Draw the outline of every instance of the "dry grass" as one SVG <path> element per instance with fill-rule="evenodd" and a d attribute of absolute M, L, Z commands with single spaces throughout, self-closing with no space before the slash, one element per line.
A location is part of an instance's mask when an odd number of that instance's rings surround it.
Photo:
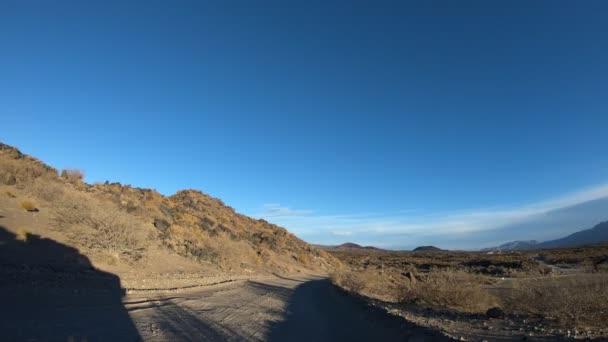
<path fill-rule="evenodd" d="M 356 293 L 361 293 L 364 288 L 365 288 L 365 284 L 356 273 L 350 272 L 340 271 L 332 273 L 331 278 L 333 283 L 351 292 Z"/>
<path fill-rule="evenodd" d="M 16 198 L 16 195 L 12 192 L 10 190 L 6 190 L 5 193 L 8 197 L 12 198 Z"/>
<path fill-rule="evenodd" d="M 566 326 L 585 327 L 605 327 L 608 320 L 608 274 L 581 274 L 574 276 L 549 278 L 545 279 L 521 280 L 515 283 L 515 287 L 506 302 L 506 307 L 512 312 L 532 315 L 556 320 Z"/>
<path fill-rule="evenodd" d="M 5 149 L 0 146 L 0 183 L 7 185 L 15 185 L 19 187 L 24 187 L 32 184 L 34 180 L 43 177 L 43 178 L 52 179 L 57 177 L 57 173 L 56 170 L 45 165 L 41 162 L 33 158 L 21 155 L 17 150 Z"/>
<path fill-rule="evenodd" d="M 64 193 L 63 186 L 54 180 L 50 180 L 42 178 L 37 178 L 39 179 L 34 180 L 32 185 L 28 193 L 31 195 L 48 202 L 53 202 L 58 200 L 63 197 Z"/>
<path fill-rule="evenodd" d="M 31 234 L 27 229 L 21 228 L 22 229 L 18 229 L 16 233 L 16 240 L 24 242 L 27 242 L 28 239 Z"/>
<path fill-rule="evenodd" d="M 375 273 L 369 270 L 360 272 L 344 271 L 335 272 L 332 276 L 332 281 L 339 286 L 349 291 L 370 297 L 389 301 L 409 303 L 439 308 L 447 308 L 465 312 L 484 312 L 488 309 L 497 305 L 498 300 L 481 287 L 486 282 L 484 278 L 461 271 L 436 270 L 427 274 L 412 276 L 413 280 L 401 280 L 401 282 L 393 282 L 393 277 L 382 273 Z"/>
<path fill-rule="evenodd" d="M 19 206 L 29 212 L 34 212 L 39 210 L 37 208 L 33 201 L 27 200 L 23 200 L 19 201 Z"/>
<path fill-rule="evenodd" d="M 573 247 L 549 249 L 540 251 L 538 254 L 542 259 L 549 263 L 564 267 L 580 267 L 587 268 L 591 271 L 598 271 L 598 266 L 608 266 L 608 244 L 602 244 L 598 245 L 593 245 Z"/>
<path fill-rule="evenodd" d="M 498 300 L 484 289 L 482 287 L 484 279 L 476 275 L 460 271 L 452 271 L 443 270 L 431 272 L 421 277 L 415 284 L 411 283 L 403 288 L 402 297 L 402 301 L 444 308 L 448 308 L 466 312 L 484 312 L 488 309 L 497 305 Z"/>

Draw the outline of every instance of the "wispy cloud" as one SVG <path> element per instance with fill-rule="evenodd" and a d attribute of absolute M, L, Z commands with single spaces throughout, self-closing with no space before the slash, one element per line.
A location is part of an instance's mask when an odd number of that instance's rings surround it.
<path fill-rule="evenodd" d="M 307 215 L 312 213 L 312 211 L 306 210 L 295 210 L 288 207 L 282 206 L 276 203 L 268 203 L 263 205 L 265 211 L 260 216 L 268 218 L 275 217 L 296 216 L 300 216 Z"/>
<path fill-rule="evenodd" d="M 467 248 L 475 248 L 475 236 L 480 235 L 488 236 L 493 231 L 536 220 L 553 211 L 602 198 L 608 198 L 608 184 L 536 202 L 514 206 L 495 208 L 485 208 L 443 213 L 425 213 L 418 211 L 402 211 L 386 213 L 370 213 L 323 215 L 315 215 L 311 210 L 298 210 L 276 204 L 267 204 L 263 206 L 264 210 L 258 217 L 266 218 L 287 228 L 306 240 L 317 243 L 336 243 L 347 237 L 354 242 L 382 246 L 402 246 L 422 242 L 431 243 L 438 240 L 447 241 L 463 240 L 469 244 Z M 545 235 L 550 236 L 550 231 Z M 483 241 L 476 241 L 483 244 Z"/>
<path fill-rule="evenodd" d="M 351 236 L 352 234 L 352 232 L 348 231 L 332 231 L 331 234 L 335 236 Z"/>

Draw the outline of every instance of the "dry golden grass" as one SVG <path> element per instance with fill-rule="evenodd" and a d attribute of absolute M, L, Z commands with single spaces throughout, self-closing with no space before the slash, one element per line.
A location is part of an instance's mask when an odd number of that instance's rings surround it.
<path fill-rule="evenodd" d="M 556 320 L 566 326 L 585 327 L 606 327 L 608 320 L 608 274 L 581 274 L 574 276 L 521 280 L 517 281 L 511 294 L 505 301 L 506 306 L 511 312 L 533 315 Z"/>
<path fill-rule="evenodd" d="M 332 281 L 339 286 L 349 291 L 370 297 L 388 301 L 410 303 L 438 308 L 446 308 L 464 312 L 484 312 L 488 309 L 497 305 L 499 301 L 482 287 L 485 282 L 485 278 L 461 271 L 436 270 L 425 274 L 411 276 L 414 280 L 407 280 L 393 281 L 394 277 L 387 273 L 381 273 L 369 270 L 355 272 L 342 270 L 332 274 Z"/>
<path fill-rule="evenodd" d="M 431 272 L 422 276 L 415 284 L 409 284 L 403 287 L 401 300 L 405 302 L 409 302 L 437 307 L 454 309 L 465 312 L 484 312 L 488 309 L 497 305 L 499 301 L 484 289 L 481 287 L 485 280 L 479 276 L 462 271 L 458 271 L 440 270 Z"/>
<path fill-rule="evenodd" d="M 27 200 L 23 200 L 19 201 L 19 206 L 29 212 L 39 211 L 38 210 L 36 206 L 33 201 Z"/>
<path fill-rule="evenodd" d="M 21 228 L 17 230 L 16 235 L 16 240 L 24 242 L 27 242 L 28 239 L 31 234 L 28 230 L 24 228 Z"/>

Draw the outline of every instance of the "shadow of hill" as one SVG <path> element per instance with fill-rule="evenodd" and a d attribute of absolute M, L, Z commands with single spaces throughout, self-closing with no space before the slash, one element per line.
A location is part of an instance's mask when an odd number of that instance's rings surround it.
<path fill-rule="evenodd" d="M 0 225 L 0 304 L 0 322 L 1 340 L 8 341 L 40 340 L 45 341 L 137 341 L 142 340 L 122 303 L 124 291 L 121 287 L 120 280 L 116 275 L 94 269 L 87 257 L 81 254 L 75 249 L 52 240 L 35 235 L 28 235 L 20 239 L 5 228 Z"/>
<path fill-rule="evenodd" d="M 443 336 L 424 328 L 413 325 L 399 317 L 390 315 L 381 309 L 367 305 L 363 300 L 352 296 L 338 289 L 327 279 L 308 281 L 298 286 L 289 297 L 288 302 L 287 315 L 286 320 L 270 324 L 269 341 L 406 341 L 411 338 L 420 341 L 438 341 L 449 340 Z"/>

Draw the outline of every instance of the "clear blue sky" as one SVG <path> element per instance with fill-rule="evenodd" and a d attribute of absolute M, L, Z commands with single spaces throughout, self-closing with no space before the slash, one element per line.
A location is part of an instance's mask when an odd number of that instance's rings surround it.
<path fill-rule="evenodd" d="M 350 240 L 396 248 L 443 240 L 446 247 L 471 248 L 526 236 L 491 234 L 483 239 L 465 229 L 449 228 L 469 225 L 474 232 L 500 228 L 493 218 L 537 205 L 547 211 L 608 195 L 602 185 L 608 183 L 608 1 L 388 1 L 215 1 L 4 1 L 0 2 L 0 139 L 57 167 L 83 168 L 89 182 L 108 180 L 154 188 L 167 195 L 184 188 L 202 189 L 248 215 L 268 217 L 311 242 L 334 243 Z M 539 240 L 559 234 L 548 227 L 537 226 Z M 483 224 L 469 218 L 482 212 L 491 214 Z M 575 231 L 588 222 L 577 221 L 570 229 Z"/>

